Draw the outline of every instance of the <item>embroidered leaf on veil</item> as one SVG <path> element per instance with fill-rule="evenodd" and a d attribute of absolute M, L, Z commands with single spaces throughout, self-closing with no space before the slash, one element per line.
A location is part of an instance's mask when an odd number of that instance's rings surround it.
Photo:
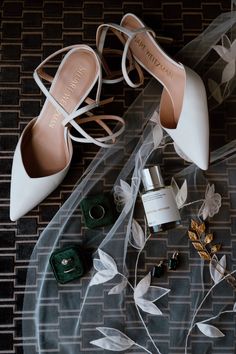
<path fill-rule="evenodd" d="M 209 264 L 209 269 L 211 277 L 214 282 L 214 283 L 218 283 L 223 277 L 226 269 L 226 258 L 225 254 L 219 261 L 217 255 L 213 255 L 211 262 Z"/>
<path fill-rule="evenodd" d="M 108 293 L 108 295 L 116 294 L 120 294 L 125 288 L 127 285 L 127 280 L 126 278 L 122 278 L 122 281 L 111 289 L 110 290 Z"/>
<path fill-rule="evenodd" d="M 205 336 L 213 338 L 223 337 L 225 336 L 219 329 L 214 326 L 207 324 L 199 322 L 200 323 L 196 323 L 196 324 L 199 329 Z"/>
<path fill-rule="evenodd" d="M 115 262 L 113 258 L 109 255 L 100 249 L 98 249 L 98 253 L 101 261 L 105 267 L 106 269 L 110 269 L 113 270 L 116 274 L 117 272 L 117 267 Z"/>
<path fill-rule="evenodd" d="M 213 46 L 213 48 L 218 54 L 227 64 L 222 73 L 222 78 L 221 82 L 224 83 L 230 81 L 234 76 L 235 72 L 235 68 L 236 48 L 236 40 L 235 40 L 231 43 L 230 39 L 225 35 L 222 38 L 222 45 L 217 45 Z"/>
<path fill-rule="evenodd" d="M 98 252 L 100 259 L 94 259 L 93 263 L 94 267 L 97 271 L 97 272 L 90 281 L 89 286 L 100 284 L 108 281 L 111 279 L 118 273 L 117 266 L 113 258 L 106 253 L 100 249 L 98 249 Z"/>
<path fill-rule="evenodd" d="M 223 97 L 222 96 L 220 87 L 214 80 L 210 79 L 208 79 L 208 87 L 211 94 L 214 99 L 219 103 L 221 103 L 223 101 Z"/>
<path fill-rule="evenodd" d="M 96 273 L 91 280 L 89 284 L 89 286 L 96 285 L 107 282 L 115 276 L 115 273 L 113 271 L 109 270 L 104 270 Z"/>
<path fill-rule="evenodd" d="M 145 312 L 155 315 L 163 315 L 160 309 L 154 304 L 150 301 L 146 300 L 142 298 L 140 298 L 135 301 L 138 306 Z"/>
<path fill-rule="evenodd" d="M 132 191 L 131 187 L 128 183 L 123 180 L 120 180 L 120 186 L 118 185 L 117 184 L 114 188 L 114 198 L 116 206 L 118 211 L 121 211 L 123 207 L 127 212 L 131 206 L 133 198 L 132 195 Z"/>
<path fill-rule="evenodd" d="M 182 188 L 179 188 L 174 178 L 171 179 L 171 184 L 173 191 L 174 192 L 176 201 L 179 210 L 182 207 L 186 201 L 187 197 L 187 182 L 185 179 L 184 181 L 181 187 Z"/>
<path fill-rule="evenodd" d="M 226 65 L 222 73 L 222 81 L 220 82 L 224 83 L 229 81 L 234 77 L 235 73 L 235 59 L 233 60 Z"/>
<path fill-rule="evenodd" d="M 136 305 L 140 307 L 142 310 L 151 314 L 158 315 L 162 315 L 162 313 L 159 309 L 153 302 L 154 302 L 162 297 L 167 294 L 170 290 L 171 289 L 161 288 L 163 287 L 150 286 L 151 279 L 151 275 L 149 272 L 137 285 L 134 290 L 134 298 Z"/>
<path fill-rule="evenodd" d="M 142 249 L 145 243 L 145 236 L 142 228 L 138 222 L 134 219 L 132 221 L 131 232 L 132 240 L 129 242 L 133 245 L 132 246 L 138 249 Z"/>
<path fill-rule="evenodd" d="M 156 111 L 158 110 L 155 110 L 152 115 L 150 119 L 150 121 L 151 121 L 157 124 L 160 124 L 160 116 L 158 112 Z"/>
<path fill-rule="evenodd" d="M 222 46 L 228 49 L 231 47 L 231 42 L 228 36 L 224 34 L 222 37 Z"/>
<path fill-rule="evenodd" d="M 93 261 L 93 265 L 96 270 L 98 271 L 105 270 L 106 268 L 103 264 L 100 259 L 96 259 L 96 257 Z"/>
<path fill-rule="evenodd" d="M 213 49 L 217 52 L 219 56 L 223 58 L 224 57 L 227 55 L 228 50 L 223 46 L 219 45 L 215 45 L 214 47 L 213 45 Z"/>
<path fill-rule="evenodd" d="M 103 327 L 97 327 L 96 329 L 104 335 L 105 337 L 95 340 L 91 341 L 90 343 L 104 349 L 116 351 L 123 351 L 128 349 L 136 343 L 119 330 L 113 328 Z"/>
<path fill-rule="evenodd" d="M 231 42 L 227 35 L 223 35 L 222 38 L 222 45 L 215 45 L 212 47 L 225 62 L 227 63 L 222 72 L 221 83 L 217 84 L 214 80 L 210 79 L 208 81 L 208 86 L 210 91 L 212 95 L 218 103 L 222 103 L 223 99 L 220 86 L 221 85 L 225 83 L 228 83 L 231 79 L 233 79 L 235 75 L 236 65 L 235 61 L 236 55 L 236 40 L 234 40 L 231 44 Z M 223 92 L 223 96 L 225 96 L 227 92 L 228 86 L 227 84 L 226 84 Z"/>
<path fill-rule="evenodd" d="M 215 193 L 215 188 L 214 184 L 210 185 L 209 183 L 206 188 L 204 201 L 199 210 L 198 215 L 203 217 L 204 221 L 209 215 L 209 217 L 213 217 L 214 215 L 218 213 L 221 206 L 221 196 L 219 193 Z"/>
<path fill-rule="evenodd" d="M 144 299 L 153 302 L 157 301 L 159 299 L 164 296 L 171 291 L 169 290 L 171 289 L 161 287 L 151 286 L 148 289 L 148 290 L 143 296 Z"/>
<path fill-rule="evenodd" d="M 153 135 L 153 137 L 154 149 L 158 148 L 163 138 L 163 131 L 161 126 L 159 125 L 161 124 L 156 124 L 152 131 Z"/>
<path fill-rule="evenodd" d="M 151 279 L 151 275 L 149 272 L 137 285 L 134 290 L 134 296 L 135 298 L 139 298 L 141 297 L 147 292 L 150 285 Z"/>

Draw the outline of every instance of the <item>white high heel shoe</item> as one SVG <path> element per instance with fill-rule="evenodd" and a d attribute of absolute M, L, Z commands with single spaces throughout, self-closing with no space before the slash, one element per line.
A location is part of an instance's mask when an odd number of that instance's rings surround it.
<path fill-rule="evenodd" d="M 101 147 L 110 147 L 124 130 L 124 120 L 117 116 L 102 115 L 98 116 L 92 115 L 89 111 L 94 108 L 112 101 L 112 99 L 100 101 L 100 97 L 102 81 L 101 66 L 99 56 L 87 45 L 76 45 L 62 49 L 51 55 L 40 64 L 34 73 L 34 78 L 47 98 L 38 118 L 33 119 L 25 128 L 17 144 L 13 160 L 10 199 L 10 220 L 15 221 L 32 209 L 50 194 L 61 182 L 68 171 L 71 161 L 73 150 L 71 140 L 86 143 L 93 143 Z M 47 74 L 43 69 L 44 65 L 54 56 L 67 51 L 60 65 L 54 78 Z M 90 135 L 80 126 L 89 122 L 96 122 L 108 135 L 95 138 Z M 113 133 L 105 121 L 118 122 L 121 126 Z M 97 83 L 96 99 L 93 100 L 87 96 Z M 73 136 L 70 131 L 69 124 L 79 132 L 80 136 Z M 42 82 L 41 78 L 51 83 L 49 92 Z M 84 101 L 88 104 L 79 109 Z M 84 113 L 88 116 L 83 117 Z"/>
<path fill-rule="evenodd" d="M 121 65 L 123 76 L 129 86 L 134 87 L 138 87 L 143 82 L 143 78 L 140 74 L 140 70 L 139 65 L 146 70 L 163 85 L 163 90 L 160 105 L 160 122 L 163 128 L 171 137 L 177 146 L 177 154 L 181 150 L 188 160 L 192 161 L 199 167 L 204 170 L 208 169 L 209 159 L 209 123 L 207 101 L 205 87 L 199 75 L 187 67 L 171 59 L 160 47 L 154 39 L 155 35 L 153 31 L 145 26 L 139 18 L 132 14 L 128 13 L 122 19 L 120 25 L 114 24 L 103 24 L 98 27 L 96 39 L 98 51 L 101 58 L 103 53 L 105 40 L 108 29 L 110 29 L 114 32 L 124 45 Z M 140 82 L 136 83 L 132 82 L 129 76 L 129 71 L 135 67 L 138 71 Z M 103 80 L 107 83 L 114 83 L 122 80 L 120 77 L 112 80 Z M 128 57 L 130 64 L 128 70 L 125 62 Z"/>

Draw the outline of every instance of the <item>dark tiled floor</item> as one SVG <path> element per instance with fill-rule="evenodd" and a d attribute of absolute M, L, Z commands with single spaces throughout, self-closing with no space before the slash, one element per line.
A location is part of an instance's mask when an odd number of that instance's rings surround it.
<path fill-rule="evenodd" d="M 146 23 L 161 35 L 173 37 L 175 42 L 167 50 L 172 54 L 176 53 L 181 47 L 203 31 L 217 15 L 230 9 L 230 1 L 198 1 L 186 0 L 181 2 L 177 1 L 126 1 L 108 0 L 101 2 L 72 0 L 60 1 L 23 0 L 15 1 L 2 0 L 0 9 L 1 23 L 1 48 L 0 81 L 1 88 L 0 105 L 0 193 L 1 202 L 0 223 L 1 236 L 0 241 L 0 353 L 22 353 L 22 341 L 20 329 L 22 316 L 21 307 L 27 263 L 41 230 L 46 226 L 73 188 L 74 183 L 96 153 L 96 148 L 92 147 L 88 149 L 81 147 L 76 148 L 70 172 L 60 187 L 36 208 L 20 220 L 14 223 L 9 220 L 9 192 L 11 168 L 11 162 L 16 144 L 22 130 L 29 121 L 39 113 L 43 98 L 32 78 L 32 73 L 35 67 L 41 62 L 43 58 L 61 47 L 75 43 L 86 43 L 94 47 L 96 29 L 99 24 L 106 21 L 119 21 L 124 13 L 131 12 L 141 16 Z M 235 137 L 235 124 L 230 114 L 226 116 L 226 104 L 224 104 L 215 117 L 211 117 L 211 148 L 223 145 Z M 116 114 L 124 112 L 139 90 L 135 92 L 126 87 L 119 92 L 119 104 L 114 103 Z M 236 98 L 231 96 L 230 100 Z"/>

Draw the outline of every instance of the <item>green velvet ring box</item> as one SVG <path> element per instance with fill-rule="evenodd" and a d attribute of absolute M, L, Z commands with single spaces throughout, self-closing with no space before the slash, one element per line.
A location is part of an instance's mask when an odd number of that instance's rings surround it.
<path fill-rule="evenodd" d="M 87 197 L 83 199 L 80 205 L 84 218 L 85 225 L 90 229 L 93 229 L 98 227 L 107 226 L 111 224 L 116 220 L 117 214 L 116 208 L 114 203 L 113 198 L 109 193 L 101 193 L 103 194 L 92 195 Z"/>
<path fill-rule="evenodd" d="M 82 277 L 85 271 L 85 268 L 82 255 L 81 254 L 81 250 L 76 246 L 69 246 L 53 252 L 50 258 L 50 264 L 54 273 L 56 279 L 59 283 L 64 284 L 78 278 Z"/>

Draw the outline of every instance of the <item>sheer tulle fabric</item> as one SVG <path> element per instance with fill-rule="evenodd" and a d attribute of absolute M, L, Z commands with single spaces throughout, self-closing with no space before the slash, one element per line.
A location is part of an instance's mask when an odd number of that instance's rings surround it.
<path fill-rule="evenodd" d="M 126 130 L 119 142 L 110 149 L 101 149 L 73 190 L 73 192 L 42 233 L 32 254 L 28 269 L 24 299 L 23 333 L 25 354 L 51 352 L 71 354 L 117 351 L 130 352 L 169 353 L 218 353 L 221 344 L 212 345 L 211 337 L 222 337 L 221 332 L 225 335 L 224 340 L 234 349 L 234 340 L 232 332 L 234 320 L 233 308 L 234 300 L 234 293 L 231 286 L 221 279 L 200 305 L 212 284 L 208 267 L 196 253 L 186 235 L 191 217 L 198 218 L 203 203 L 206 199 L 206 190 L 208 185 L 215 184 L 215 192 L 219 192 L 224 199 L 218 215 L 225 212 L 224 201 L 228 204 L 227 193 L 222 182 L 214 179 L 214 171 L 220 168 L 224 171 L 236 157 L 236 143 L 234 142 L 212 154 L 211 165 L 206 174 L 192 165 L 176 173 L 163 166 L 166 177 L 174 176 L 176 182 L 179 187 L 187 180 L 187 198 L 181 207 L 182 227 L 150 237 L 146 229 L 139 195 L 140 181 L 140 173 L 146 163 L 157 164 L 162 161 L 162 152 L 169 140 L 164 134 L 158 123 L 158 110 L 161 88 L 153 78 L 125 114 Z M 228 73 L 229 80 L 222 82 L 222 73 L 229 62 L 215 53 L 212 47 L 217 45 L 226 46 L 230 52 L 230 40 L 233 47 L 236 14 L 232 12 L 221 15 L 198 37 L 180 51 L 178 59 L 201 73 L 209 90 L 209 107 L 214 110 L 232 91 L 236 84 L 235 75 Z M 53 251 L 67 245 L 76 245 L 93 250 L 94 266 L 83 278 L 64 285 L 57 284 L 49 264 L 49 258 Z M 114 225 L 94 230 L 85 229 L 79 204 L 85 196 L 101 191 L 102 181 L 106 182 L 102 186 L 103 191 L 115 192 L 123 209 Z M 175 275 L 167 272 L 161 279 L 151 279 L 149 273 L 152 268 L 159 260 L 171 256 L 176 249 L 181 249 L 181 268 Z M 211 308 L 211 299 L 213 295 L 222 299 L 217 308 Z M 122 188 L 122 181 L 127 182 L 125 192 Z M 214 211 L 210 226 L 214 227 Z M 206 321 L 213 316 L 217 316 L 211 322 Z M 229 261 L 227 270 L 233 269 Z M 226 310 L 220 317 L 216 315 Z M 133 221 L 134 216 L 138 224 Z"/>

